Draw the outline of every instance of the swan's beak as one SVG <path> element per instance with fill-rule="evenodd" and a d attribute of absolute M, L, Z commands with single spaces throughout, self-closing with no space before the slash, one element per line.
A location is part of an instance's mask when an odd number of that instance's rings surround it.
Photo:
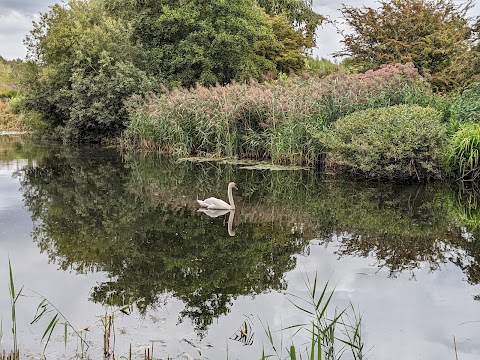
<path fill-rule="evenodd" d="M 238 190 L 238 187 L 235 185 L 232 187 L 236 190 Z"/>

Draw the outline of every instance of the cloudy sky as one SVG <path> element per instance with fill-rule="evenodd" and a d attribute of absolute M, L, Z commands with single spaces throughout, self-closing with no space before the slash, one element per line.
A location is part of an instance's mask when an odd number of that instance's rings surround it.
<path fill-rule="evenodd" d="M 7 59 L 24 58 L 26 54 L 26 50 L 22 41 L 31 28 L 32 22 L 38 18 L 39 13 L 48 11 L 49 6 L 59 1 L 51 0 L 0 0 L 0 55 Z M 340 37 L 332 25 L 325 25 L 317 32 L 317 48 L 313 53 L 321 57 L 331 58 L 331 54 L 336 51 L 340 50 Z M 338 18 L 340 14 L 338 10 L 342 3 L 359 7 L 363 5 L 370 6 L 375 6 L 375 0 L 346 0 L 342 1 L 330 0 L 313 0 L 315 9 L 318 13 L 328 16 L 332 19 Z M 470 16 L 476 16 L 480 15 L 480 3 L 476 1 L 475 8 L 471 11 Z M 464 1 L 457 0 L 462 4 Z"/>

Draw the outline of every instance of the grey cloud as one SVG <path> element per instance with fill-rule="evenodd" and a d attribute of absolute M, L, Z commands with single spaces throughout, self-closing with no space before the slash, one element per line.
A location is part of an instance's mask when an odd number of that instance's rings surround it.
<path fill-rule="evenodd" d="M 55 3 L 55 1 L 49 0 L 0 0 L 0 14 L 4 14 L 12 11 L 16 11 L 26 15 L 34 15 L 40 12 L 44 12 L 48 11 L 49 6 Z"/>

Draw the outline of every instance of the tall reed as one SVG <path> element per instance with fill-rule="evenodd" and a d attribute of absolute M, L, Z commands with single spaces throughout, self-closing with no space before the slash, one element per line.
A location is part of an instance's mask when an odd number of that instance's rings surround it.
<path fill-rule="evenodd" d="M 17 336 L 18 332 L 17 327 L 16 304 L 20 295 L 22 294 L 23 286 L 18 293 L 15 290 L 15 285 L 13 277 L 13 272 L 10 259 L 9 260 L 9 292 L 11 304 L 11 315 L 12 327 L 11 329 L 13 337 L 13 355 L 12 360 L 16 360 L 19 359 L 19 350 Z"/>

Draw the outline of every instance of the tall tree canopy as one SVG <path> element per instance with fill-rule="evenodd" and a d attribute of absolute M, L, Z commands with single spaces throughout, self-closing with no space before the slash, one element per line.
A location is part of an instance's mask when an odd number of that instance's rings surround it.
<path fill-rule="evenodd" d="M 472 77 L 472 73 L 457 71 L 462 65 L 475 60 L 476 56 L 471 51 L 472 39 L 467 12 L 472 6 L 471 1 L 459 6 L 451 0 L 381 0 L 377 9 L 366 7 L 359 8 L 343 5 L 342 12 L 348 25 L 353 29 L 352 33 L 344 34 L 343 40 L 344 50 L 336 54 L 350 57 L 349 61 L 358 66 L 363 70 L 378 68 L 381 64 L 413 62 L 422 73 L 431 75 L 431 82 L 438 89 L 451 89 L 459 86 Z"/>
<path fill-rule="evenodd" d="M 315 34 L 317 28 L 325 18 L 313 10 L 313 0 L 258 0 L 258 4 L 270 15 L 283 15 L 289 23 L 293 25 L 302 35 L 305 41 L 304 46 L 308 48 L 312 48 L 316 45 Z"/>

